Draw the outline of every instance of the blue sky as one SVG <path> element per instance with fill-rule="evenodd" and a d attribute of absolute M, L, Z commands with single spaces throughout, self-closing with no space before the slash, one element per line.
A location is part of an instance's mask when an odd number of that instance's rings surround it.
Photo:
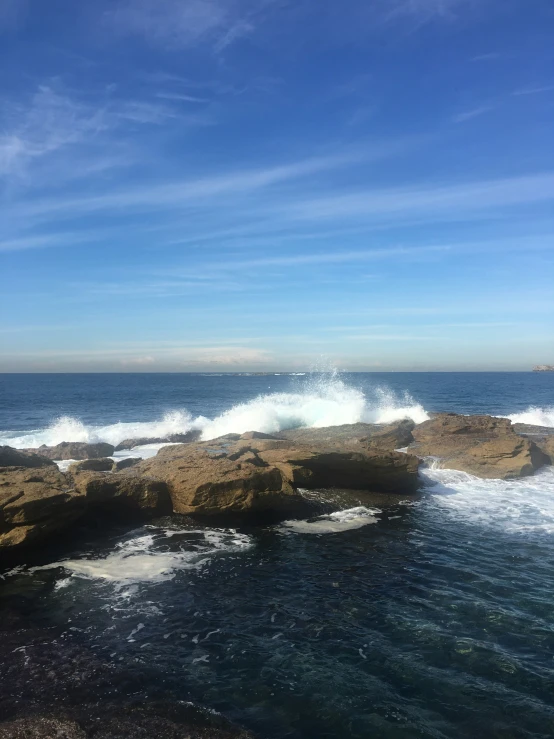
<path fill-rule="evenodd" d="M 304 369 L 322 361 L 350 370 L 521 369 L 554 360 L 554 7 L 550 0 L 232 0 L 0 0 L 0 318 L 0 371 L 160 371 Z"/>

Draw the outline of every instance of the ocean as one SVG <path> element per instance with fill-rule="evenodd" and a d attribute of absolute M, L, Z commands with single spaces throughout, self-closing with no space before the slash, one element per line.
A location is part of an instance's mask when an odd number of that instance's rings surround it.
<path fill-rule="evenodd" d="M 333 510 L 307 520 L 268 525 L 210 526 L 175 517 L 140 526 L 91 527 L 42 551 L 26 564 L 0 563 L 0 615 L 15 612 L 48 635 L 34 649 L 72 646 L 114 668 L 113 682 L 91 676 L 87 688 L 95 698 L 192 700 L 269 739 L 389 739 L 483 737 L 554 737 L 554 468 L 545 468 L 531 478 L 515 481 L 481 480 L 463 472 L 422 468 L 423 494 L 417 498 L 332 493 Z M 132 374 L 0 375 L 0 443 L 24 448 L 67 441 L 119 441 L 132 437 L 155 437 L 199 428 L 205 440 L 230 432 L 387 421 L 410 416 L 419 424 L 435 411 L 494 414 L 525 422 L 554 427 L 554 373 L 331 373 L 297 375 Z M 24 683 L 0 684 L 0 702 L 29 700 Z M 14 636 L 8 660 L 20 659 L 23 678 L 32 652 Z M 50 702 L 79 700 L 68 670 L 62 695 L 47 695 Z M 150 444 L 137 451 L 143 456 L 155 454 L 160 445 Z"/>

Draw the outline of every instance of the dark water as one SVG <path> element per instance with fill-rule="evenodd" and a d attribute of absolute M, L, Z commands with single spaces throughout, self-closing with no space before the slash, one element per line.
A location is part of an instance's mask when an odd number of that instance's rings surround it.
<path fill-rule="evenodd" d="M 164 696 L 198 702 L 271 739 L 518 737 L 553 737 L 554 729 L 554 474 L 549 469 L 530 480 L 508 483 L 480 481 L 456 472 L 425 471 L 428 487 L 421 499 L 408 501 L 342 494 L 333 499 L 333 510 L 348 510 L 361 505 L 374 512 L 377 522 L 336 533 L 304 533 L 282 526 L 244 527 L 235 532 L 206 528 L 185 519 L 162 520 L 154 526 L 81 532 L 76 539 L 41 554 L 33 564 L 58 566 L 14 572 L 0 582 L 3 609 L 17 608 L 29 623 L 50 629 L 62 653 L 71 643 L 113 669 L 113 679 L 91 673 L 88 689 L 97 696 L 158 698 Z M 175 375 L 3 377 L 1 428 L 21 431 L 42 428 L 63 412 L 95 425 L 151 419 L 179 406 L 211 417 L 262 392 L 293 391 L 308 380 L 289 377 L 192 378 Z M 554 375 L 519 374 L 353 375 L 344 379 L 351 386 L 379 382 L 399 391 L 407 390 L 425 409 L 514 414 L 533 406 L 547 411 L 553 404 Z M 6 656 L 7 664 L 19 659 L 22 680 L 33 665 L 33 649 Z M 23 695 L 25 687 L 3 685 L 3 695 Z M 82 694 L 72 688 L 64 692 L 64 701 L 77 700 Z M 32 648 L 49 649 L 43 636 Z"/>

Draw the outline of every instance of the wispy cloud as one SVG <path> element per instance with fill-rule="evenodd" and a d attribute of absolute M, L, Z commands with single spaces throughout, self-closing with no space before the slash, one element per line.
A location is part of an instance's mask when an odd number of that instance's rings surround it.
<path fill-rule="evenodd" d="M 455 21 L 461 13 L 472 10 L 474 6 L 473 0 L 382 0 L 375 5 L 382 10 L 387 21 L 410 20 L 413 24 L 413 30 L 434 21 Z"/>
<path fill-rule="evenodd" d="M 459 113 L 452 118 L 453 122 L 460 123 L 473 119 L 491 111 L 495 109 L 495 105 L 488 104 Z"/>
<path fill-rule="evenodd" d="M 70 145 L 80 143 L 89 137 L 93 137 L 106 127 L 104 111 L 100 109 L 93 109 L 58 93 L 48 86 L 42 84 L 27 103 L 15 103 L 4 105 L 2 120 L 3 132 L 0 136 L 0 175 L 12 174 L 21 170 L 28 162 L 50 154 Z"/>
<path fill-rule="evenodd" d="M 496 52 L 489 52 L 473 56 L 470 60 L 472 62 L 480 62 L 484 61 L 486 62 L 491 61 L 495 61 L 503 58 L 503 54 Z"/>
<path fill-rule="evenodd" d="M 151 211 L 189 204 L 202 204 L 206 206 L 213 204 L 213 199 L 231 195 L 235 196 L 262 190 L 278 184 L 306 178 L 316 174 L 335 170 L 355 164 L 366 163 L 386 157 L 399 150 L 399 145 L 394 143 L 389 146 L 385 144 L 372 148 L 347 150 L 338 154 L 311 157 L 276 166 L 237 170 L 226 173 L 168 183 L 150 184 L 88 197 L 31 199 L 13 211 L 19 216 L 45 215 L 52 216 L 56 214 L 70 217 L 76 214 L 139 208 Z"/>
<path fill-rule="evenodd" d="M 115 96 L 103 89 L 96 91 L 89 89 L 85 96 L 64 89 L 59 81 L 41 85 L 29 95 L 13 100 L 5 100 L 0 116 L 0 178 L 16 176 L 36 184 L 29 174 L 33 174 L 33 168 L 41 167 L 46 162 L 52 165 L 51 170 L 45 174 L 49 187 L 55 185 L 58 178 L 63 180 L 69 173 L 74 179 L 129 162 L 127 157 L 123 157 L 122 152 L 129 149 L 129 133 L 133 128 L 172 125 L 178 126 L 180 131 L 195 127 L 212 126 L 215 120 L 205 110 L 184 112 L 179 102 L 155 97 L 138 99 Z M 66 154 L 70 157 L 64 174 L 61 165 Z"/>
<path fill-rule="evenodd" d="M 522 88 L 514 91 L 512 95 L 516 96 L 531 95 L 545 93 L 554 91 L 554 85 L 546 85 L 542 86 L 539 86 Z"/>
<path fill-rule="evenodd" d="M 451 185 L 437 185 L 433 187 L 423 184 L 418 187 L 367 190 L 291 203 L 285 209 L 290 217 L 301 219 L 326 219 L 351 216 L 373 217 L 398 213 L 409 217 L 415 213 L 433 215 L 446 211 L 454 211 L 459 218 L 467 217 L 468 212 L 475 212 L 496 207 L 503 208 L 512 206 L 544 203 L 554 200 L 554 172 L 491 180 L 481 180 Z"/>

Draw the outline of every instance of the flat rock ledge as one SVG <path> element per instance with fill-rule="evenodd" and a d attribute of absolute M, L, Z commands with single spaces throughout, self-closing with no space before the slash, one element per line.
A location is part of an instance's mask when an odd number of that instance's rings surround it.
<path fill-rule="evenodd" d="M 420 457 L 437 456 L 440 465 L 446 468 L 464 471 L 482 478 L 511 479 L 532 475 L 544 465 L 552 464 L 554 460 L 554 436 L 547 434 L 549 430 L 538 427 L 526 427 L 525 435 L 516 432 L 521 430 L 512 425 L 509 419 L 480 415 L 467 416 L 447 413 L 437 414 L 431 419 L 416 426 L 413 431 L 414 442 L 409 445 L 409 450 Z"/>
<path fill-rule="evenodd" d="M 96 512 L 115 517 L 147 519 L 175 513 L 206 517 L 237 515 L 288 517 L 305 515 L 308 504 L 300 489 L 341 489 L 406 495 L 416 493 L 419 487 L 418 468 L 423 458 L 434 457 L 442 467 L 464 471 L 485 478 L 511 479 L 530 475 L 543 466 L 554 463 L 554 429 L 516 425 L 503 418 L 436 413 L 433 418 L 417 426 L 409 419 L 388 425 L 355 424 L 317 429 L 293 429 L 273 436 L 257 432 L 230 434 L 211 441 L 191 441 L 161 448 L 155 458 L 124 460 L 115 464 L 105 455 L 88 456 L 63 473 L 44 455 L 0 446 L 0 551 L 38 543 Z"/>
<path fill-rule="evenodd" d="M 241 515 L 288 517 L 305 513 L 309 504 L 298 489 L 338 488 L 401 494 L 415 493 L 419 487 L 418 469 L 419 461 L 416 456 L 394 451 L 394 432 L 390 428 L 388 441 L 373 448 L 367 439 L 369 433 L 383 431 L 369 426 L 355 430 L 363 435 L 359 438 L 343 429 L 336 439 L 318 439 L 309 444 L 252 432 L 241 436 L 233 434 L 211 441 L 176 444 L 162 448 L 154 458 L 141 461 L 134 459 L 131 467 L 116 463 L 106 457 L 90 458 L 72 465 L 64 474 L 49 459 L 39 454 L 0 448 L 0 550 L 7 550 L 43 541 L 92 514 L 100 513 L 115 517 L 147 519 L 177 513 L 202 516 Z"/>

